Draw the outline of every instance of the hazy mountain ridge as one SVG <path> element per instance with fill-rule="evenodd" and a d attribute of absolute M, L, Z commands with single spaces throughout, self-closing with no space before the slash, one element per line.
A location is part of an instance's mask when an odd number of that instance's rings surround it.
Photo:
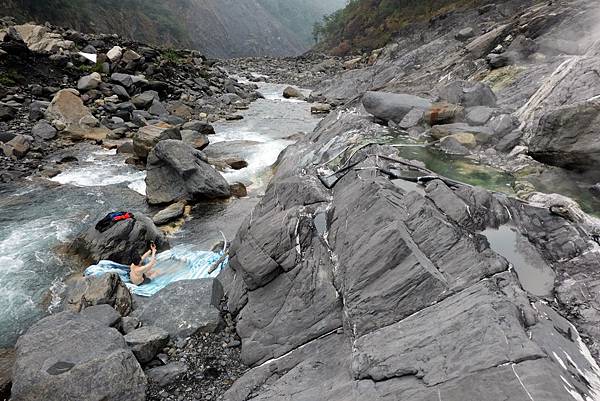
<path fill-rule="evenodd" d="M 46 22 L 90 32 L 118 33 L 128 38 L 159 45 L 175 45 L 195 48 L 215 57 L 233 57 L 263 55 L 279 56 L 300 54 L 311 46 L 312 23 L 343 4 L 344 0 L 314 1 L 299 2 L 287 0 L 246 0 L 242 1 L 226 0 L 95 0 L 8 0 L 0 4 L 0 14 L 4 16 L 14 16 L 20 21 L 33 20 L 40 23 Z"/>
<path fill-rule="evenodd" d="M 425 0 L 421 1 L 407 0 L 350 0 L 346 7 L 326 16 L 318 25 L 316 32 L 320 41 L 320 48 L 330 50 L 337 54 L 346 54 L 372 50 L 384 46 L 397 33 L 412 22 L 425 21 L 453 10 L 476 7 L 486 2 L 482 0 Z"/>

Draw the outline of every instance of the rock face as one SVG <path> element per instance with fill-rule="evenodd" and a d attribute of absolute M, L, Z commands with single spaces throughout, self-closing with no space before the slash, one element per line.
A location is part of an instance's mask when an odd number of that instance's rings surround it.
<path fill-rule="evenodd" d="M 134 213 L 136 219 L 129 219 L 117 222 L 107 230 L 103 232 L 99 232 L 95 227 L 91 227 L 83 234 L 76 239 L 71 246 L 72 251 L 84 259 L 88 259 L 94 262 L 102 260 L 110 260 L 118 263 L 129 264 L 137 253 L 141 255 L 149 249 L 151 242 L 155 243 L 159 251 L 170 248 L 168 242 L 160 231 L 154 224 L 150 218 L 139 213 Z"/>
<path fill-rule="evenodd" d="M 242 360 L 253 368 L 235 383 L 223 399 L 232 400 L 292 399 L 297 400 L 427 400 L 534 399 L 567 400 L 573 388 L 590 395 L 596 389 L 584 383 L 598 380 L 600 368 L 582 347 L 578 331 L 550 306 L 532 305 L 525 289 L 527 278 L 516 275 L 506 256 L 493 250 L 485 230 L 510 223 L 517 237 L 529 245 L 547 268 L 568 269 L 568 263 L 589 254 L 593 247 L 587 234 L 580 234 L 574 223 L 547 210 L 481 189 L 434 179 L 421 186 L 393 178 L 392 170 L 425 176 L 432 173 L 382 158 L 396 153 L 392 147 L 374 146 L 350 153 L 347 170 L 331 160 L 356 142 L 356 131 L 364 142 L 376 141 L 381 129 L 361 113 L 339 113 L 324 120 L 316 131 L 287 149 L 280 158 L 275 178 L 251 216 L 243 223 L 230 249 L 230 269 L 221 274 L 230 310 L 237 315 L 237 331 L 242 341 Z M 564 358 L 578 361 L 568 366 L 555 350 L 565 350 Z M 577 377 L 575 365 L 587 373 Z M 568 383 L 555 381 L 561 375 Z"/>
<path fill-rule="evenodd" d="M 487 85 L 481 82 L 465 81 L 454 81 L 440 90 L 439 95 L 440 99 L 455 104 L 459 104 L 465 107 L 484 106 L 495 107 L 497 99 L 491 88 Z"/>
<path fill-rule="evenodd" d="M 535 158 L 545 163 L 566 168 L 586 170 L 596 168 L 600 162 L 600 144 L 598 140 L 600 133 L 600 101 L 596 100 L 565 106 L 548 112 L 541 118 L 538 126 L 529 139 L 529 152 Z"/>
<path fill-rule="evenodd" d="M 219 280 L 207 278 L 208 279 L 188 280 L 174 282 L 151 297 L 136 310 L 134 314 L 145 325 L 151 325 L 166 330 L 172 338 L 186 338 L 198 332 L 214 332 L 221 324 L 221 319 L 218 307 L 223 295 L 223 290 Z"/>
<path fill-rule="evenodd" d="M 69 283 L 62 304 L 64 309 L 69 311 L 78 312 L 90 307 L 97 305 L 109 305 L 115 309 L 121 316 L 127 316 L 132 310 L 132 298 L 130 292 L 122 282 L 117 274 L 112 273 L 96 277 L 81 277 L 73 282 Z M 87 311 L 86 314 L 93 314 L 94 312 Z"/>
<path fill-rule="evenodd" d="M 142 160 L 146 160 L 151 150 L 161 141 L 168 139 L 172 139 L 181 140 L 182 138 L 179 129 L 167 123 L 156 123 L 158 124 L 143 127 L 134 135 L 133 140 L 134 153 Z"/>
<path fill-rule="evenodd" d="M 169 338 L 169 333 L 160 328 L 151 326 L 144 326 L 126 334 L 124 338 L 126 342 L 139 362 L 143 364 L 151 361 L 156 355 L 160 351 L 167 345 Z"/>
<path fill-rule="evenodd" d="M 180 141 L 172 140 L 165 140 L 158 143 L 148 156 L 146 184 L 148 201 L 152 204 L 162 204 L 182 200 L 193 202 L 204 199 L 226 198 L 230 196 L 229 186 L 225 179 L 211 166 L 207 162 L 206 158 L 203 153 Z"/>
<path fill-rule="evenodd" d="M 413 109 L 426 110 L 431 107 L 431 102 L 426 99 L 412 95 L 381 92 L 370 92 L 365 93 L 362 99 L 362 102 L 365 108 L 369 113 L 382 120 L 387 121 L 401 122 L 405 115 L 409 113 Z"/>
<path fill-rule="evenodd" d="M 99 125 L 98 121 L 84 104 L 76 91 L 71 89 L 63 89 L 56 94 L 46 112 L 46 115 L 49 120 L 58 120 L 63 123 L 66 127 L 62 132 L 77 140 L 84 139 L 94 139 L 96 140 L 105 139 L 109 130 Z"/>
<path fill-rule="evenodd" d="M 81 316 L 85 317 L 85 318 L 94 320 L 98 322 L 107 327 L 113 327 L 117 326 L 121 318 L 121 314 L 108 304 L 98 304 L 94 306 L 87 307 L 81 311 Z M 116 305 L 118 308 L 125 304 L 122 299 L 120 300 L 115 300 L 114 305 Z"/>
<path fill-rule="evenodd" d="M 37 400 L 76 401 L 96 400 L 101 399 L 121 401 L 132 400 L 145 400 L 146 379 L 140 366 L 131 352 L 127 348 L 124 339 L 116 330 L 69 312 L 64 312 L 43 319 L 30 328 L 27 333 L 19 338 L 16 347 L 16 362 L 13 374 L 12 400 L 19 401 Z"/>

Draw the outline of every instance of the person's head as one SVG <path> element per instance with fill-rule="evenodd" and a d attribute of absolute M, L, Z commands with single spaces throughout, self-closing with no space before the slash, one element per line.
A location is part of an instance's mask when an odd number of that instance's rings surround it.
<path fill-rule="evenodd" d="M 132 264 L 137 265 L 135 266 L 140 266 L 142 261 L 141 259 L 141 255 L 140 255 L 136 253 L 133 257 L 132 260 Z"/>

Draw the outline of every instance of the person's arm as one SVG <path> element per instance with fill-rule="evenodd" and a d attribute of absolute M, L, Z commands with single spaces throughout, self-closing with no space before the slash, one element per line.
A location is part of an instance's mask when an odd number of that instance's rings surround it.
<path fill-rule="evenodd" d="M 152 251 L 150 248 L 147 252 L 142 255 L 141 260 L 142 262 L 149 257 L 152 252 Z"/>
<path fill-rule="evenodd" d="M 150 262 L 148 264 L 141 266 L 140 270 L 140 274 L 144 274 L 150 271 L 156 264 L 156 247 L 153 243 L 151 246 L 151 250 L 146 253 L 151 253 L 152 257 Z"/>

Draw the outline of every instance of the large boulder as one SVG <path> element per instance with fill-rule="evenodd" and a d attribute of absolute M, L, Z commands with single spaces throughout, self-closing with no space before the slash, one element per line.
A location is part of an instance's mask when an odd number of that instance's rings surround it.
<path fill-rule="evenodd" d="M 112 273 L 99 276 L 79 277 L 68 282 L 62 302 L 62 306 L 64 310 L 75 312 L 79 312 L 87 308 L 100 305 L 108 305 L 113 308 L 122 316 L 127 316 L 132 310 L 132 296 L 127 288 L 116 273 Z M 96 311 L 85 312 L 88 317 L 95 313 Z"/>
<path fill-rule="evenodd" d="M 99 400 L 128 401 L 145 401 L 146 379 L 140 366 L 117 330 L 105 326 L 95 321 L 70 312 L 63 312 L 43 319 L 30 328 L 17 342 L 15 367 L 13 373 L 12 401 L 35 401 L 39 400 L 54 401 L 95 401 Z"/>
<path fill-rule="evenodd" d="M 431 101 L 414 95 L 383 92 L 377 92 L 369 91 L 363 95 L 362 102 L 367 112 L 384 121 L 393 121 L 397 123 L 401 122 L 405 115 L 409 113 L 413 109 L 428 110 L 431 106 Z"/>
<path fill-rule="evenodd" d="M 100 125 L 99 121 L 93 116 L 89 110 L 83 103 L 77 91 L 73 89 L 63 89 L 56 94 L 46 112 L 46 116 L 48 120 L 59 120 L 66 128 L 61 132 L 68 135 L 73 139 L 77 140 L 86 139 L 100 140 L 105 139 L 110 130 Z"/>
<path fill-rule="evenodd" d="M 44 26 L 29 24 L 22 25 L 17 25 L 13 27 L 20 37 L 31 51 L 38 52 L 54 53 L 61 49 L 68 50 L 74 49 L 75 45 L 73 41 L 63 39 L 63 38 L 60 34 L 51 32 Z"/>
<path fill-rule="evenodd" d="M 454 81 L 440 89 L 439 94 L 439 99 L 450 103 L 457 104 L 467 107 L 481 106 L 496 107 L 496 96 L 490 87 L 485 83 L 474 81 L 460 81 Z"/>
<path fill-rule="evenodd" d="M 221 327 L 222 321 L 219 309 L 219 305 L 223 295 L 223 290 L 219 280 L 209 278 L 196 280 L 185 280 L 172 283 L 151 297 L 138 308 L 133 314 L 145 325 L 152 325 L 166 330 L 172 338 L 185 338 L 193 335 L 198 332 L 212 333 Z"/>
<path fill-rule="evenodd" d="M 573 169 L 584 170 L 596 168 L 600 162 L 600 101 L 593 100 L 569 105 L 552 110 L 543 115 L 537 127 L 529 138 L 529 152 L 532 157 L 547 164 Z"/>
<path fill-rule="evenodd" d="M 190 201 L 196 201 L 206 199 L 226 198 L 230 196 L 229 184 L 213 167 L 208 164 L 204 154 L 181 141 L 173 140 L 165 140 L 158 143 L 148 156 L 147 168 L 146 187 L 148 202 L 152 204 L 163 204 L 181 200 Z"/>
<path fill-rule="evenodd" d="M 134 219 L 129 219 L 116 222 L 109 228 L 103 232 L 98 231 L 95 227 L 91 227 L 76 239 L 71 246 L 72 251 L 88 261 L 95 262 L 102 260 L 110 260 L 119 263 L 129 264 L 136 254 L 142 254 L 149 249 L 151 243 L 154 242 L 159 250 L 169 249 L 169 244 L 163 234 L 154 224 L 151 219 L 142 214 L 136 213 Z"/>
<path fill-rule="evenodd" d="M 304 99 L 304 95 L 303 94 L 299 89 L 289 86 L 284 89 L 283 93 L 283 97 L 287 99 L 293 98 Z"/>
<path fill-rule="evenodd" d="M 145 126 L 140 128 L 133 138 L 133 149 L 136 156 L 142 160 L 146 160 L 151 150 L 161 141 L 168 139 L 172 139 L 181 140 L 182 138 L 179 128 L 173 126 L 167 123 L 160 122 L 156 124 Z"/>

